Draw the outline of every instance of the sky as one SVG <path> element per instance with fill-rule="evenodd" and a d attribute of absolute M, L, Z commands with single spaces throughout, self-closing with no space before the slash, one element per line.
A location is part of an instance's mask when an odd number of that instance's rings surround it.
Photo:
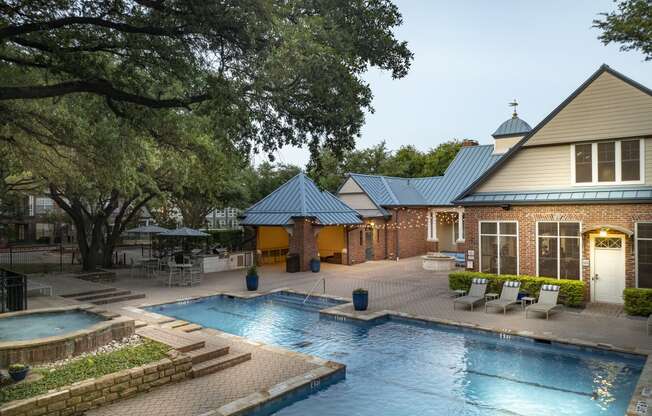
<path fill-rule="evenodd" d="M 395 32 L 398 39 L 406 40 L 414 58 L 409 74 L 402 79 L 392 80 L 390 74 L 373 69 L 363 76 L 372 88 L 374 114 L 368 113 L 356 148 L 366 148 L 385 140 L 390 149 L 395 150 L 404 145 L 412 144 L 421 150 L 427 150 L 444 141 L 454 138 L 477 139 L 482 144 L 492 144 L 491 133 L 511 115 L 510 101 L 517 99 L 519 116 L 534 127 L 604 63 L 645 85 L 652 87 L 652 62 L 646 63 L 638 51 L 621 52 L 618 45 L 604 46 L 597 38 L 601 31 L 592 27 L 592 21 L 602 12 L 611 11 L 616 7 L 612 0 L 548 0 L 544 1 L 478 0 L 394 0 L 403 15 L 403 23 Z M 285 148 L 275 153 L 276 161 L 304 166 L 309 157 L 308 149 Z"/>

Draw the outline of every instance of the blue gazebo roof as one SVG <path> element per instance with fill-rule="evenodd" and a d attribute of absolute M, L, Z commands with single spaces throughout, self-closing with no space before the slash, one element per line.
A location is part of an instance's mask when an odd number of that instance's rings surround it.
<path fill-rule="evenodd" d="M 291 224 L 293 218 L 312 218 L 322 225 L 342 225 L 363 224 L 359 213 L 327 191 L 321 191 L 304 173 L 300 173 L 294 177 L 257 203 L 246 210 L 240 223 L 244 225 L 269 226 L 282 226 Z"/>

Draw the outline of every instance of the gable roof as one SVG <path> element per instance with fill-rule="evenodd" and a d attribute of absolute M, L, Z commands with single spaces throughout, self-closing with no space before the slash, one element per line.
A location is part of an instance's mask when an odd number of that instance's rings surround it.
<path fill-rule="evenodd" d="M 603 73 L 609 73 L 624 82 L 649 95 L 652 96 L 652 90 L 624 75 L 605 64 L 603 64 L 583 83 L 549 114 L 528 133 L 516 144 L 512 147 L 495 163 L 454 198 L 456 203 L 463 203 L 466 197 L 470 195 L 478 186 L 484 182 L 503 165 L 540 130 L 545 126 L 558 114 L 565 108 Z"/>
<path fill-rule="evenodd" d="M 341 225 L 354 224 L 362 224 L 359 214 L 342 201 L 327 191 L 322 191 L 303 173 L 299 173 L 260 201 L 249 208 L 243 213 L 241 225 L 272 225 L 281 226 L 291 224 L 292 218 L 313 218 L 323 225 L 337 224 Z"/>
<path fill-rule="evenodd" d="M 453 198 L 494 163 L 499 159 L 500 155 L 493 155 L 493 145 L 462 147 L 445 172 L 443 176 L 419 178 L 405 178 L 349 173 L 350 177 L 355 181 L 378 207 L 405 206 L 445 206 L 452 205 Z"/>

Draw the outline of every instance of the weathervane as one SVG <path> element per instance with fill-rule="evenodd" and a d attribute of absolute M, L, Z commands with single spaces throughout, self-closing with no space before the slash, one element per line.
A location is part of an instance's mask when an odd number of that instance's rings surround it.
<path fill-rule="evenodd" d="M 517 117 L 517 108 L 519 104 L 518 103 L 516 99 L 515 99 L 511 102 L 507 104 L 511 107 L 513 107 L 513 112 L 512 117 L 515 118 Z"/>

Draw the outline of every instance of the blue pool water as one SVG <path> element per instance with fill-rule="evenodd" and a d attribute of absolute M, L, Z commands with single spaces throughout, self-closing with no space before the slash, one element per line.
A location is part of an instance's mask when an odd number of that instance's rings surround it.
<path fill-rule="evenodd" d="M 72 311 L 40 313 L 22 315 L 4 318 L 0 318 L 0 342 L 27 340 L 64 334 L 88 327 L 103 320 L 103 318 L 97 315 L 79 310 Z"/>
<path fill-rule="evenodd" d="M 404 415 L 551 415 L 623 415 L 645 362 L 642 357 L 543 343 L 520 337 L 501 337 L 495 334 L 392 318 L 370 324 L 353 321 L 337 321 L 319 314 L 319 310 L 332 304 L 311 301 L 305 306 L 296 295 L 274 294 L 251 300 L 215 297 L 185 303 L 156 306 L 149 310 L 256 340 L 347 364 L 346 379 L 317 392 L 278 411 L 276 415 L 353 415 L 357 416 Z"/>

